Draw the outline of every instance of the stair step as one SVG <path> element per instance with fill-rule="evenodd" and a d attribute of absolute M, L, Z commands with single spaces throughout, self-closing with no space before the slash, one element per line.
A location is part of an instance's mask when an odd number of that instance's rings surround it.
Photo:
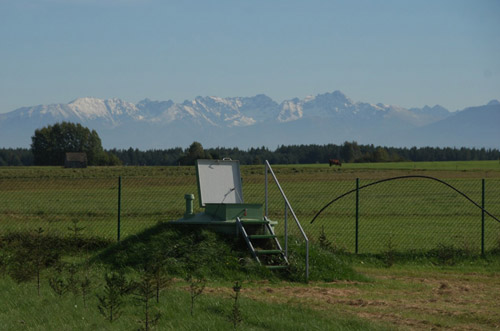
<path fill-rule="evenodd" d="M 249 235 L 249 238 L 252 239 L 271 239 L 276 238 L 276 235 Z"/>
<path fill-rule="evenodd" d="M 255 219 L 251 220 L 250 219 L 248 220 L 240 220 L 240 222 L 244 225 L 263 224 L 268 224 L 269 222 L 270 221 L 263 220 L 259 220 Z"/>
<path fill-rule="evenodd" d="M 255 250 L 255 253 L 258 254 L 279 254 L 283 252 L 280 250 Z"/>
<path fill-rule="evenodd" d="M 274 270 L 277 269 L 287 269 L 288 267 L 288 265 L 266 265 L 265 267 L 268 269 Z"/>

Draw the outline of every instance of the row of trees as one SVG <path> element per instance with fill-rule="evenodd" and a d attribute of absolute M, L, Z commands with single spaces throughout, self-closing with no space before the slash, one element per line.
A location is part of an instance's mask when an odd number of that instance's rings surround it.
<path fill-rule="evenodd" d="M 180 148 L 161 150 L 149 150 L 144 152 L 137 149 L 119 150 L 114 149 L 108 152 L 115 154 L 126 165 L 191 165 L 198 158 L 220 159 L 227 157 L 238 160 L 243 164 L 262 164 L 265 159 L 274 164 L 293 164 L 326 163 L 332 158 L 341 160 L 343 162 L 389 162 L 412 161 L 457 161 L 480 160 L 500 160 L 500 153 L 499 149 L 453 148 L 440 148 L 434 147 L 415 148 L 403 148 L 383 147 L 371 145 L 360 145 L 355 142 L 346 142 L 341 145 L 330 144 L 326 145 L 303 145 L 279 146 L 274 152 L 265 147 L 253 148 L 246 150 L 241 150 L 237 148 L 225 148 L 221 147 L 204 149 L 199 142 L 194 142 L 190 147 L 184 150 Z"/>
<path fill-rule="evenodd" d="M 338 159 L 344 162 L 387 162 L 410 161 L 457 161 L 480 160 L 500 160 L 500 153 L 499 149 L 454 148 L 424 147 L 400 148 L 369 145 L 361 145 L 356 142 L 345 142 L 341 145 L 330 144 L 322 145 L 300 145 L 280 146 L 273 151 L 265 147 L 251 148 L 247 150 L 220 147 L 204 149 L 201 143 L 193 142 L 186 150 L 179 147 L 169 149 L 141 151 L 133 148 L 104 150 L 97 132 L 77 124 L 63 122 L 36 130 L 32 138 L 31 149 L 0 149 L 0 166 L 63 165 L 66 152 L 86 152 L 88 165 L 192 165 L 198 158 L 219 159 L 226 157 L 238 160 L 243 164 L 262 164 L 265 159 L 275 164 L 292 164 L 327 163 L 329 159 Z"/>
<path fill-rule="evenodd" d="M 327 163 L 330 158 L 338 159 L 344 162 L 387 162 L 410 161 L 457 161 L 480 160 L 500 160 L 500 151 L 496 149 L 454 148 L 433 148 L 429 147 L 421 148 L 397 148 L 368 145 L 359 145 L 355 142 L 347 142 L 342 145 L 315 145 L 281 146 L 273 151 L 265 147 L 253 148 L 246 150 L 241 150 L 237 148 L 212 148 L 204 149 L 199 142 L 194 142 L 189 148 L 183 149 L 179 147 L 161 150 L 151 150 L 143 151 L 131 148 L 127 149 L 114 149 L 100 152 L 97 158 L 92 158 L 90 165 L 149 165 L 153 166 L 168 165 L 192 165 L 197 158 L 220 159 L 227 157 L 238 160 L 243 164 L 262 164 L 265 159 L 274 164 L 292 164 Z M 0 166 L 28 166 L 49 163 L 38 163 L 34 160 L 46 160 L 41 158 L 36 159 L 32 149 L 0 149 Z M 53 159 L 56 165 L 60 165 L 62 155 Z"/>
<path fill-rule="evenodd" d="M 29 166 L 34 164 L 34 157 L 32 151 L 29 149 L 16 148 L 18 149 L 0 149 L 0 166 Z"/>

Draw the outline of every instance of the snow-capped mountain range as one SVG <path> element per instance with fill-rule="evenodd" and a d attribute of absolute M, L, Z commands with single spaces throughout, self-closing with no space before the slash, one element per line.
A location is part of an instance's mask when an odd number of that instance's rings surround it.
<path fill-rule="evenodd" d="M 142 100 L 136 104 L 114 98 L 105 100 L 87 97 L 77 99 L 66 104 L 56 104 L 25 107 L 0 115 L 0 147 L 28 147 L 35 129 L 62 121 L 76 122 L 98 131 L 105 148 L 126 148 L 131 147 L 143 149 L 185 146 L 196 140 L 209 147 L 221 146 L 246 148 L 260 146 L 274 147 L 284 144 L 335 143 L 339 144 L 347 140 L 391 146 L 450 146 L 499 147 L 500 129 L 496 129 L 500 121 L 500 102 L 494 100 L 484 106 L 466 109 L 459 112 L 451 112 L 440 106 L 408 109 L 392 105 L 355 102 L 339 91 L 301 98 L 286 100 L 279 104 L 264 94 L 251 97 L 197 97 L 183 102 Z M 461 122 L 473 134 L 459 133 Z M 474 128 L 470 128 L 471 116 L 480 119 L 474 121 Z M 463 121 L 457 123 L 456 117 L 464 117 Z M 450 128 L 446 125 L 450 120 L 454 123 Z M 491 123 L 496 123 L 494 130 L 490 130 Z"/>

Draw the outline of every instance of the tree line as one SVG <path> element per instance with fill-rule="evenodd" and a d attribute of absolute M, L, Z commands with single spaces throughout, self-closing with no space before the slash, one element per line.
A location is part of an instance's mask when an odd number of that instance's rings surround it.
<path fill-rule="evenodd" d="M 439 161 L 500 160 L 500 151 L 496 149 L 477 148 L 425 147 L 398 148 L 359 144 L 354 142 L 345 142 L 340 145 L 333 144 L 319 145 L 282 145 L 273 150 L 263 146 L 245 150 L 237 148 L 218 147 L 214 148 L 205 148 L 198 142 L 194 142 L 187 148 L 153 149 L 144 151 L 132 148 L 103 150 L 98 147 L 93 155 L 93 162 L 88 165 L 140 165 L 155 166 L 192 165 L 198 158 L 221 159 L 227 157 L 235 160 L 239 160 L 241 164 L 262 164 L 266 159 L 273 164 L 296 164 L 327 163 L 329 159 L 337 159 L 343 162 L 366 162 Z M 33 148 L 29 149 L 22 148 L 12 149 L 2 148 L 0 152 L 0 166 L 25 166 L 51 164 L 58 165 L 62 164 L 62 148 L 57 149 L 57 155 L 55 159 L 35 157 Z"/>

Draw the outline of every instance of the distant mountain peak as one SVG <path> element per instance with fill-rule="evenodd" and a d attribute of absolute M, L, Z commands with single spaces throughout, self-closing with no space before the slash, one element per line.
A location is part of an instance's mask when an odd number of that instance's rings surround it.
<path fill-rule="evenodd" d="M 82 103 L 87 102 L 93 102 L 97 100 L 100 102 L 104 100 L 92 97 L 79 97 L 69 102 L 68 104 Z"/>
<path fill-rule="evenodd" d="M 316 101 L 318 99 L 333 101 L 337 103 L 344 104 L 352 103 L 352 100 L 347 97 L 344 93 L 339 90 L 335 90 L 335 91 L 328 93 L 319 94 L 315 97 Z"/>
<path fill-rule="evenodd" d="M 347 97 L 343 92 L 339 90 L 336 90 L 330 93 L 330 94 L 335 96 L 339 98 L 342 98 L 347 99 Z"/>
<path fill-rule="evenodd" d="M 475 107 L 486 111 L 481 113 L 467 111 L 452 113 L 439 105 L 408 109 L 387 103 L 376 104 L 353 101 L 340 90 L 330 92 L 285 100 L 279 104 L 265 94 L 242 97 L 201 96 L 178 103 L 171 101 L 155 101 L 146 98 L 136 103 L 127 102 L 118 98 L 102 99 L 91 97 L 83 97 L 64 103 L 20 108 L 5 114 L 0 114 L 0 142 L 9 147 L 27 146 L 34 129 L 63 120 L 78 123 L 97 130 L 111 147 L 141 146 L 147 148 L 190 143 L 195 140 L 211 145 L 229 144 L 241 147 L 273 142 L 277 144 L 330 143 L 337 141 L 359 140 L 379 144 L 407 139 L 407 132 L 415 132 L 414 140 L 407 140 L 414 144 L 431 138 L 435 133 L 431 127 L 426 134 L 418 135 L 417 131 L 434 123 L 442 122 L 436 131 L 441 132 L 447 122 L 451 130 L 459 125 L 469 112 L 474 115 L 466 118 L 466 124 L 487 127 L 497 123 L 497 108 L 500 103 L 497 99 L 490 101 L 487 106 Z M 494 137 L 499 134 L 496 129 L 485 141 L 500 141 Z M 464 135 L 448 135 L 450 139 L 462 139 Z M 214 135 L 214 129 L 221 130 L 221 134 Z M 430 142 L 440 144 L 437 140 Z M 456 118 L 454 123 L 450 118 Z"/>

